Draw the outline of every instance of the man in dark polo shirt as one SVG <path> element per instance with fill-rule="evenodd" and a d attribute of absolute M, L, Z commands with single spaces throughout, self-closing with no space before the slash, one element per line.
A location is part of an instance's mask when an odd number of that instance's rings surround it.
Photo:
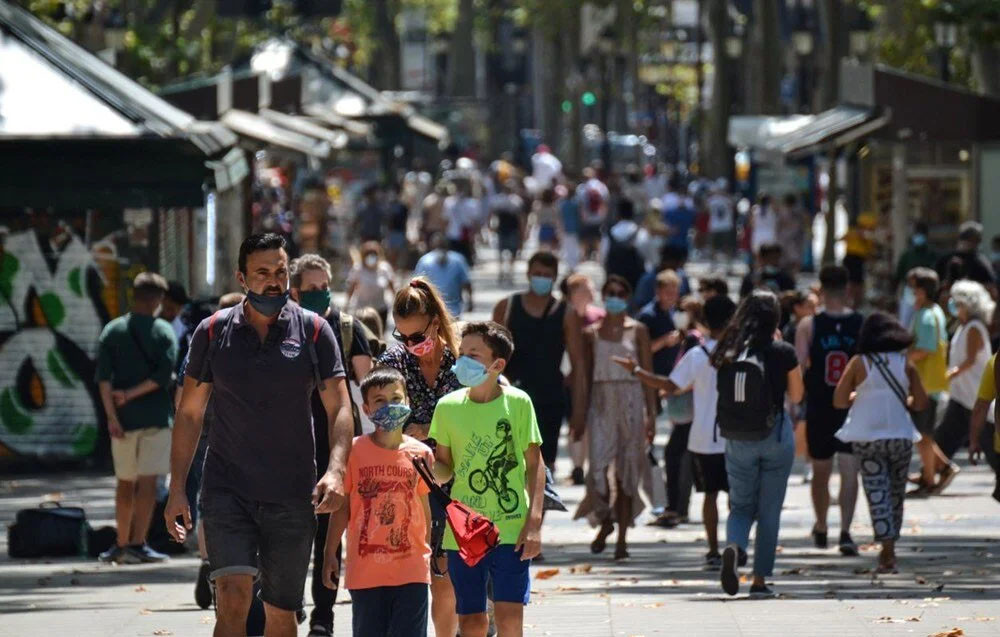
<path fill-rule="evenodd" d="M 252 235 L 241 244 L 237 277 L 247 294 L 245 302 L 203 321 L 193 334 L 183 392 L 173 435 L 170 495 L 165 513 L 168 530 L 180 542 L 191 528 L 189 504 L 183 488 L 200 433 L 205 406 L 210 395 L 214 397 L 214 416 L 204 468 L 201 499 L 208 556 L 216 589 L 216 636 L 244 635 L 255 575 L 259 575 L 268 636 L 282 637 L 296 635 L 296 613 L 301 607 L 316 524 L 316 513 L 332 513 L 344 503 L 343 477 L 353 430 L 348 391 L 339 349 L 328 322 L 288 300 L 289 269 L 284 239 L 274 233 Z M 310 397 L 317 386 L 324 406 L 331 448 L 327 467 L 318 485 Z"/>

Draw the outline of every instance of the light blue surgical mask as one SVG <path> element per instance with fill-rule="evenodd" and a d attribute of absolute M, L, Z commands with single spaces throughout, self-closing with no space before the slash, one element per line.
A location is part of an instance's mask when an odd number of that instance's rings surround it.
<path fill-rule="evenodd" d="M 915 294 L 913 290 L 910 286 L 904 286 L 902 293 L 901 305 L 912 308 L 915 304 L 916 300 Z"/>
<path fill-rule="evenodd" d="M 926 244 L 927 240 L 926 235 L 922 234 L 915 234 L 912 238 L 913 245 L 918 247 Z"/>
<path fill-rule="evenodd" d="M 958 315 L 959 308 L 954 298 L 950 298 L 948 302 L 947 307 L 949 314 L 954 317 L 957 317 Z"/>
<path fill-rule="evenodd" d="M 489 376 L 486 366 L 472 358 L 467 356 L 461 356 L 450 370 L 456 375 L 458 381 L 465 387 L 475 387 L 487 381 Z"/>
<path fill-rule="evenodd" d="M 620 314 L 626 311 L 628 307 L 628 302 L 624 299 L 617 297 L 608 297 L 604 303 L 607 313 L 615 315 Z"/>
<path fill-rule="evenodd" d="M 550 294 L 553 288 L 554 282 L 550 277 L 531 276 L 529 280 L 530 289 L 535 294 L 541 296 L 546 296 Z"/>
<path fill-rule="evenodd" d="M 404 426 L 409 419 L 412 410 L 406 405 L 401 403 L 391 403 L 383 406 L 374 412 L 371 416 L 370 420 L 378 430 L 388 433 L 398 430 Z"/>

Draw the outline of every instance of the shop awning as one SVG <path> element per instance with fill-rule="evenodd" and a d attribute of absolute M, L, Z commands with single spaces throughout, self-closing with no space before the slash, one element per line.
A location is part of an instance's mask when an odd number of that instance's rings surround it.
<path fill-rule="evenodd" d="M 281 127 L 328 142 L 331 149 L 339 150 L 345 148 L 348 143 L 348 134 L 343 131 L 330 129 L 305 116 L 288 114 L 268 109 L 261 109 L 258 114 L 265 119 Z"/>
<path fill-rule="evenodd" d="M 270 145 L 300 153 L 314 158 L 323 159 L 328 158 L 330 151 L 330 145 L 328 141 L 285 128 L 274 123 L 259 115 L 239 110 L 229 110 L 219 118 L 223 124 L 237 134 Z"/>
<path fill-rule="evenodd" d="M 824 146 L 843 146 L 867 135 L 887 124 L 890 117 L 888 112 L 879 114 L 873 109 L 858 108 L 849 106 L 838 106 L 817 114 L 812 121 L 798 129 L 781 136 L 774 140 L 775 146 L 781 153 L 793 156 L 809 154 L 820 150 Z"/>
<path fill-rule="evenodd" d="M 304 113 L 323 122 L 327 126 L 343 130 L 353 137 L 360 138 L 366 138 L 372 134 L 372 126 L 367 123 L 354 120 L 344 117 L 334 112 L 329 108 L 325 106 L 316 104 L 304 104 L 302 108 Z"/>
<path fill-rule="evenodd" d="M 220 161 L 239 139 L 217 122 L 203 122 L 174 107 L 22 9 L 0 0 L 0 164 L 4 178 L 0 187 L 0 198 L 6 206 L 58 206 L 106 208 L 200 206 L 216 172 L 206 162 Z M 230 163 L 246 162 L 241 156 L 231 158 Z M 235 164 L 233 174 L 239 174 L 240 167 Z"/>

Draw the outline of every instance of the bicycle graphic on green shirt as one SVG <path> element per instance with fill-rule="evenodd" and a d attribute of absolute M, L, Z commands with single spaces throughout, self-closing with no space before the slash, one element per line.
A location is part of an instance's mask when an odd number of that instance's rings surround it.
<path fill-rule="evenodd" d="M 468 484 L 475 493 L 480 495 L 491 489 L 496 494 L 500 508 L 506 513 L 511 513 L 517 509 L 519 502 L 519 497 L 515 490 L 508 485 L 507 474 L 518 465 L 510 423 L 504 419 L 497 423 L 497 435 L 503 437 L 491 453 L 487 460 L 485 469 L 476 469 L 469 475 Z"/>

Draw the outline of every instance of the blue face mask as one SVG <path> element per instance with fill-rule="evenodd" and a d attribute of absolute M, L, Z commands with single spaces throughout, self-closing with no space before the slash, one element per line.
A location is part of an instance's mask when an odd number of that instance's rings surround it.
<path fill-rule="evenodd" d="M 283 294 L 274 296 L 258 294 L 248 290 L 246 296 L 249 303 L 255 310 L 266 317 L 270 317 L 276 315 L 285 305 L 289 298 L 289 292 L 285 291 Z"/>
<path fill-rule="evenodd" d="M 553 288 L 554 283 L 553 279 L 546 277 L 532 276 L 529 280 L 530 288 L 533 293 L 540 296 L 546 296 L 550 294 Z"/>
<path fill-rule="evenodd" d="M 957 304 L 954 299 L 955 298 L 950 298 L 948 302 L 947 307 L 949 314 L 954 317 L 957 317 L 959 309 Z"/>
<path fill-rule="evenodd" d="M 467 356 L 461 356 L 450 370 L 456 375 L 458 381 L 465 387 L 475 387 L 487 381 L 490 376 L 485 365 Z"/>
<path fill-rule="evenodd" d="M 614 315 L 620 314 L 626 311 L 628 307 L 628 302 L 624 299 L 617 297 L 610 297 L 605 300 L 604 306 L 607 312 Z"/>
<path fill-rule="evenodd" d="M 926 235 L 922 234 L 915 234 L 912 238 L 913 245 L 918 247 L 926 244 L 927 240 Z"/>
<path fill-rule="evenodd" d="M 371 415 L 370 419 L 378 430 L 387 433 L 396 431 L 403 427 L 409 419 L 412 410 L 407 405 L 399 403 L 391 403 L 383 406 L 377 410 Z"/>

